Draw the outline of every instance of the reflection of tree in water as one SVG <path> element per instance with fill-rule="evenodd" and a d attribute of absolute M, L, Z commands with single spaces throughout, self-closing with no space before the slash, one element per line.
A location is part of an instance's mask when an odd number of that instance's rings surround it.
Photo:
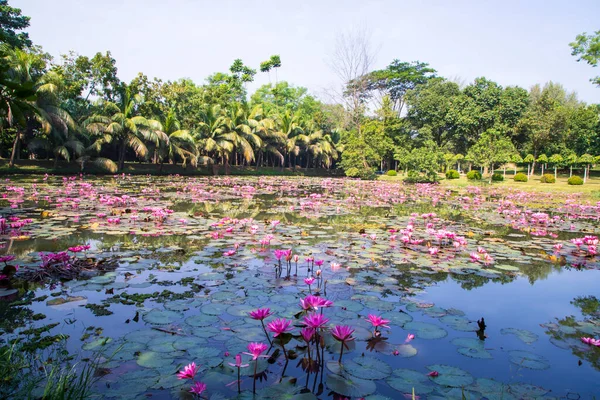
<path fill-rule="evenodd" d="M 463 275 L 455 274 L 450 274 L 451 279 L 455 281 L 460 284 L 462 289 L 469 290 L 483 286 L 491 281 L 492 282 L 506 284 L 504 283 L 509 283 L 515 280 L 517 276 L 513 275 L 504 274 L 500 275 L 496 278 L 492 278 L 478 275 L 474 273 L 470 274 Z"/>
<path fill-rule="evenodd" d="M 527 276 L 529 282 L 533 285 L 536 281 L 541 280 L 545 280 L 553 271 L 560 272 L 561 270 L 561 265 L 548 262 L 537 262 L 532 264 L 519 264 L 520 272 L 526 276 Z"/>
<path fill-rule="evenodd" d="M 568 349 L 578 358 L 588 361 L 595 369 L 600 370 L 600 348 L 582 343 L 580 337 L 585 337 L 600 338 L 600 300 L 594 296 L 578 296 L 570 303 L 579 308 L 585 319 L 580 321 L 574 316 L 567 316 L 561 319 L 557 318 L 555 323 L 549 323 L 541 326 L 546 327 L 546 332 L 550 337 L 550 341 L 559 348 Z"/>

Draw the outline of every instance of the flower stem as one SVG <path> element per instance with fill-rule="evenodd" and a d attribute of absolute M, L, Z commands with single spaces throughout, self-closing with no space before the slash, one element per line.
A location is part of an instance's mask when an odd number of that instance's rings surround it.
<path fill-rule="evenodd" d="M 272 346 L 272 343 L 268 333 L 264 324 L 264 320 L 261 320 L 261 324 L 264 332 L 265 332 L 267 339 L 270 345 Z"/>
<path fill-rule="evenodd" d="M 241 389 L 240 386 L 241 382 L 240 377 L 240 367 L 238 366 L 238 394 L 241 393 Z"/>
<path fill-rule="evenodd" d="M 343 353 L 344 346 L 344 342 L 342 340 L 341 345 L 341 347 L 340 354 L 338 362 L 341 364 L 342 357 Z"/>
<path fill-rule="evenodd" d="M 256 394 L 256 375 L 258 363 L 258 357 L 255 362 L 254 374 L 253 389 L 253 393 Z"/>

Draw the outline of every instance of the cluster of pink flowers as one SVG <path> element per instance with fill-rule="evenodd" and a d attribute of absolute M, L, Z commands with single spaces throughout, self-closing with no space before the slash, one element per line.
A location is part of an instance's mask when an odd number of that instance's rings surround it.
<path fill-rule="evenodd" d="M 89 245 L 77 245 L 79 246 L 70 247 L 67 249 L 71 252 L 76 253 L 89 250 L 91 246 Z"/>
<path fill-rule="evenodd" d="M 48 252 L 50 253 L 39 253 L 42 263 L 41 268 L 45 268 L 52 264 L 59 263 L 68 268 L 70 266 L 71 256 L 65 251 L 54 253 Z"/>
<path fill-rule="evenodd" d="M 588 337 L 582 337 L 581 340 L 584 343 L 598 347 L 600 347 L 600 339 L 596 339 Z"/>
<path fill-rule="evenodd" d="M 194 380 L 196 374 L 198 370 L 198 368 L 194 362 L 193 362 L 184 367 L 184 369 L 177 373 L 178 379 L 190 379 Z M 206 384 L 199 381 L 193 381 L 193 383 L 190 392 L 198 396 L 200 396 L 206 389 Z"/>

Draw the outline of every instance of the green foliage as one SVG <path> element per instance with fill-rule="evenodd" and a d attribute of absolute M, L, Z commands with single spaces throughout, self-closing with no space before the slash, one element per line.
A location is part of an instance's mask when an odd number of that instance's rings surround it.
<path fill-rule="evenodd" d="M 452 170 L 448 170 L 445 175 L 447 179 L 459 179 L 460 177 L 460 175 L 458 171 L 451 169 Z"/>
<path fill-rule="evenodd" d="M 393 170 L 388 170 L 386 174 L 388 176 L 397 176 L 397 171 Z"/>
<path fill-rule="evenodd" d="M 505 163 L 510 161 L 511 157 L 516 151 L 511 141 L 505 135 L 494 129 L 490 129 L 482 134 L 479 139 L 469 150 L 467 154 L 466 159 L 473 162 L 477 165 L 482 166 L 488 166 L 493 170 L 493 164 L 498 163 Z"/>
<path fill-rule="evenodd" d="M 411 184 L 418 183 L 437 183 L 439 180 L 437 175 L 429 175 L 412 170 L 407 172 L 407 177 L 403 178 L 403 182 Z"/>
<path fill-rule="evenodd" d="M 572 49 L 572 56 L 578 56 L 577 62 L 584 61 L 593 67 L 597 67 L 600 61 L 600 31 L 596 31 L 595 33 L 588 35 L 585 33 L 577 35 L 575 42 L 570 43 L 569 45 Z M 599 86 L 600 86 L 600 76 L 590 79 L 591 82 Z"/>
<path fill-rule="evenodd" d="M 569 185 L 583 185 L 583 180 L 581 177 L 574 175 L 573 175 L 567 181 Z"/>
<path fill-rule="evenodd" d="M 504 181 L 504 178 L 503 174 L 497 172 L 492 174 L 491 179 L 492 181 L 501 182 L 499 181 Z"/>
<path fill-rule="evenodd" d="M 482 178 L 482 177 L 481 173 L 477 170 L 471 170 L 466 175 L 468 180 L 481 180 Z"/>
<path fill-rule="evenodd" d="M 8 0 L 0 0 L 0 43 L 6 43 L 11 46 L 22 49 L 22 48 L 32 46 L 32 42 L 29 38 L 28 33 L 24 32 L 19 32 L 29 27 L 30 21 L 30 17 L 21 15 L 21 10 L 8 5 Z"/>
<path fill-rule="evenodd" d="M 540 178 L 540 182 L 543 183 L 555 183 L 556 181 L 556 180 L 553 174 L 545 174 Z"/>
<path fill-rule="evenodd" d="M 355 167 L 351 167 L 345 170 L 345 172 L 346 176 L 354 178 L 356 178 L 360 176 L 360 171 Z"/>
<path fill-rule="evenodd" d="M 515 182 L 527 182 L 528 180 L 528 178 L 526 174 L 524 173 L 518 172 L 520 173 L 515 174 L 514 179 Z"/>

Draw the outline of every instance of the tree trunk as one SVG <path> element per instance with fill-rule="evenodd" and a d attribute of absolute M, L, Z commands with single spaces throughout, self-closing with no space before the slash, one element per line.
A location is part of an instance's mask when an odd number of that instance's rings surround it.
<path fill-rule="evenodd" d="M 557 178 L 557 168 L 555 165 L 554 170 L 554 175 L 556 181 Z"/>
<path fill-rule="evenodd" d="M 588 167 L 586 166 L 584 166 L 584 174 L 583 181 L 585 184 L 587 179 L 587 175 Z"/>
<path fill-rule="evenodd" d="M 14 167 L 15 161 L 15 157 L 17 152 L 18 142 L 20 139 L 20 134 L 18 131 L 15 135 L 15 139 L 13 143 L 13 146 L 10 160 L 9 164 L 9 168 L 10 168 Z"/>
<path fill-rule="evenodd" d="M 56 154 L 55 156 L 53 169 L 56 170 L 58 166 L 58 157 Z"/>
<path fill-rule="evenodd" d="M 122 172 L 124 168 L 124 162 L 125 152 L 126 146 L 125 147 L 125 142 L 124 138 L 121 142 L 121 144 L 119 152 L 120 152 L 119 157 L 119 171 Z"/>
<path fill-rule="evenodd" d="M 570 173 L 569 177 L 572 177 L 572 172 L 573 168 L 571 164 L 570 167 Z"/>
<path fill-rule="evenodd" d="M 541 175 L 544 175 L 544 168 L 545 164 L 541 164 Z"/>

